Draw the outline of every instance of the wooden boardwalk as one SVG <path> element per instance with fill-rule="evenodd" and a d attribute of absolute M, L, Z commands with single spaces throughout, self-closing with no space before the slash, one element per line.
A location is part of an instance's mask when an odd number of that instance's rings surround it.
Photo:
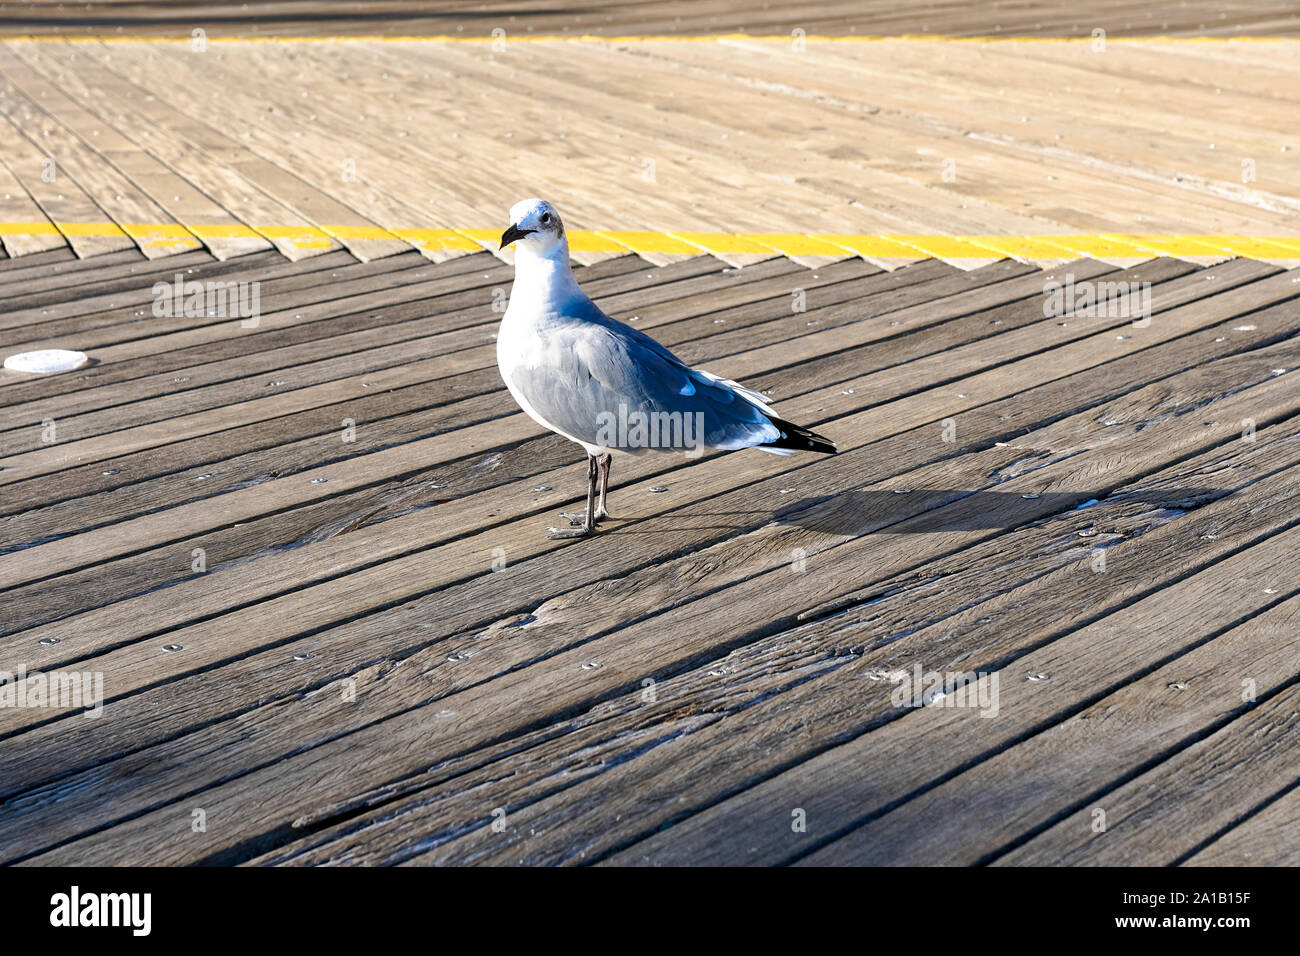
<path fill-rule="evenodd" d="M 930 259 L 887 271 L 858 257 L 808 266 L 776 256 L 735 268 L 707 255 L 657 264 L 623 254 L 581 268 L 581 279 L 605 309 L 656 336 L 688 361 L 771 392 L 785 414 L 837 440 L 838 457 L 779 459 L 756 453 L 619 460 L 613 472 L 615 522 L 593 540 L 548 541 L 544 530 L 582 491 L 581 451 L 520 414 L 499 383 L 492 342 L 511 268 L 484 252 L 435 263 L 412 250 L 361 261 L 341 247 L 293 260 L 270 248 L 220 260 L 203 248 L 151 260 L 132 247 L 84 259 L 63 248 L 0 260 L 0 330 L 5 354 L 46 343 L 82 348 L 93 364 L 45 379 L 0 372 L 0 671 L 100 675 L 106 701 L 98 718 L 52 695 L 42 706 L 0 707 L 0 860 L 41 864 L 1299 863 L 1300 763 L 1300 272 L 1242 258 L 1206 266 L 1166 256 L 1120 268 L 1084 258 L 1046 270 L 1007 258 L 969 269 Z M 261 321 L 152 313 L 155 281 L 259 281 Z M 1044 310 L 1046 285 L 1065 281 L 1150 283 L 1150 321 Z M 979 707 L 958 687 L 918 708 L 893 700 L 913 674 L 978 674 Z"/>
<path fill-rule="evenodd" d="M 415 250 L 436 262 L 495 246 L 504 212 L 518 198 L 539 195 L 560 207 L 582 263 L 633 253 L 660 264 L 703 252 L 740 265 L 782 253 L 810 265 L 853 252 L 887 268 L 935 257 L 967 269 L 1013 256 L 1048 267 L 1083 255 L 1126 266 L 1159 254 L 1206 262 L 1237 255 L 1290 267 L 1300 263 L 1300 141 L 1294 136 L 1300 44 L 1283 39 L 965 41 L 818 36 L 591 39 L 540 38 L 509 22 L 494 39 L 490 19 L 461 39 L 211 41 L 102 39 L 0 40 L 0 240 L 15 257 L 68 245 L 84 258 L 136 249 L 155 259 L 205 250 L 222 259 L 274 249 L 295 260 L 344 249 L 366 261 Z"/>
<path fill-rule="evenodd" d="M 607 0 L 490 0 L 469 4 L 456 0 L 276 0 L 237 5 L 200 0 L 185 3 L 111 0 L 73 4 L 48 0 L 18 0 L 0 10 L 0 32 L 15 34 L 102 34 L 120 30 L 132 35 L 186 35 L 197 25 L 218 36 L 431 35 L 488 32 L 495 27 L 551 34 L 627 35 L 631 34 L 704 35 L 726 32 L 789 36 L 792 30 L 835 35 L 889 35 L 939 33 L 956 35 L 1087 36 L 1098 26 L 1117 36 L 1204 36 L 1277 35 L 1300 36 L 1300 11 L 1292 0 L 1263 0 L 1227 5 L 1220 0 L 1165 0 L 1136 7 L 1126 0 L 1020 0 L 1016 3 L 960 4 L 933 2 L 900 4 L 891 0 L 789 0 L 777 3 L 748 0 L 641 0 L 635 3 L 611 3 Z"/>

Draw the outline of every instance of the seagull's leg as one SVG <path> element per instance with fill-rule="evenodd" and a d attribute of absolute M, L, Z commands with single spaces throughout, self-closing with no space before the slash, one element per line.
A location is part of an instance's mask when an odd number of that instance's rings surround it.
<path fill-rule="evenodd" d="M 598 467 L 600 479 L 599 490 L 599 499 L 595 514 L 595 520 L 599 521 L 606 518 L 614 518 L 607 510 L 606 501 L 610 472 L 612 464 L 612 453 L 607 453 L 598 459 Z"/>
<path fill-rule="evenodd" d="M 593 458 L 589 458 L 589 469 L 594 461 L 599 479 L 599 493 L 598 502 L 590 518 L 596 522 L 606 518 L 613 518 L 606 508 L 606 498 L 608 490 L 609 475 L 612 464 L 612 454 L 607 454 Z M 589 514 L 585 512 L 577 512 L 573 513 L 561 512 L 562 516 L 568 518 L 574 527 L 584 526 L 589 520 Z"/>
<path fill-rule="evenodd" d="M 550 528 L 549 538 L 556 539 L 587 536 L 595 532 L 595 505 L 597 482 L 597 461 L 595 456 L 588 455 L 588 489 L 587 502 L 585 514 L 567 513 L 561 515 L 569 518 L 574 527 L 563 529 Z"/>
<path fill-rule="evenodd" d="M 579 527 L 594 524 L 594 499 L 596 486 L 597 466 L 598 461 L 596 457 L 588 455 L 588 502 L 586 510 L 582 512 L 560 512 L 561 516 L 568 519 L 572 526 Z"/>

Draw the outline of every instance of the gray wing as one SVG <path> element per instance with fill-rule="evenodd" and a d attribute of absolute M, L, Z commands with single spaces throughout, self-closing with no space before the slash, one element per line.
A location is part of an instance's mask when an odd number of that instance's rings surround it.
<path fill-rule="evenodd" d="M 636 422 L 672 426 L 679 422 L 698 438 L 687 447 L 705 446 L 722 449 L 742 448 L 777 440 L 781 434 L 763 409 L 763 396 L 681 363 L 669 350 L 641 332 L 605 315 L 591 302 L 569 305 L 532 344 L 525 362 L 513 370 L 512 381 L 542 418 L 557 430 L 594 445 L 638 451 Z M 611 434 L 617 437 L 619 420 L 625 421 L 627 441 L 609 441 Z M 682 447 L 672 441 L 656 441 L 649 447 Z"/>

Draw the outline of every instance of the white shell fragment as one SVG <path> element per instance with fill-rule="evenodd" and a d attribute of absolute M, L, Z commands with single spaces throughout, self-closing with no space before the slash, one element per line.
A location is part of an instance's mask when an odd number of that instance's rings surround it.
<path fill-rule="evenodd" d="M 17 371 L 46 374 L 68 371 L 78 368 L 87 362 L 86 353 L 60 349 L 46 349 L 12 355 L 4 359 L 4 368 Z"/>

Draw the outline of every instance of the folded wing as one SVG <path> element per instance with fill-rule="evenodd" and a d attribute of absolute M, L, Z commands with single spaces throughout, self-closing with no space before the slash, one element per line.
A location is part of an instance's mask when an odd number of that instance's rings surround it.
<path fill-rule="evenodd" d="M 607 445 L 609 423 L 653 416 L 692 416 L 691 426 L 700 428 L 695 443 L 718 449 L 736 449 L 782 441 L 783 434 L 761 394 L 707 372 L 689 368 L 659 343 L 633 328 L 604 315 L 591 303 L 586 308 L 566 310 L 577 314 L 558 317 L 526 351 L 523 362 L 512 371 L 513 384 L 522 391 L 539 416 L 557 431 L 591 444 Z"/>

